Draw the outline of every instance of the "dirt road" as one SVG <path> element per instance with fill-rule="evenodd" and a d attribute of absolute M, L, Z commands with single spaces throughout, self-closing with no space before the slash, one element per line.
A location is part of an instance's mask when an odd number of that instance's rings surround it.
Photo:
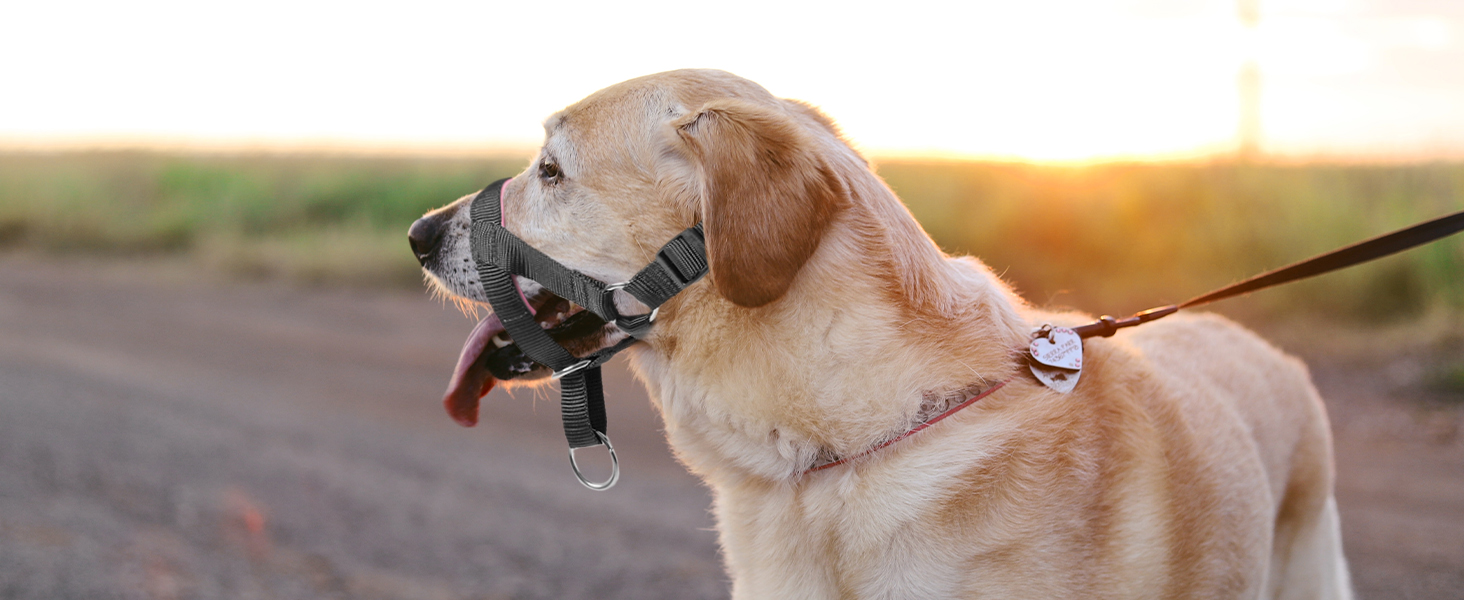
<path fill-rule="evenodd" d="M 719 598 L 728 592 L 718 560 L 707 492 L 671 459 L 644 393 L 620 367 L 609 372 L 611 434 L 620 449 L 626 475 L 613 493 L 589 493 L 570 477 L 553 399 L 492 392 L 476 430 L 452 425 L 437 402 L 471 321 L 419 293 L 327 290 L 222 281 L 183 266 L 32 258 L 0 255 L 0 598 Z M 1457 409 L 1424 411 L 1369 390 L 1366 372 L 1318 366 L 1318 382 L 1335 401 L 1344 537 L 1363 598 L 1457 598 L 1464 594 L 1464 444 L 1459 441 Z"/>

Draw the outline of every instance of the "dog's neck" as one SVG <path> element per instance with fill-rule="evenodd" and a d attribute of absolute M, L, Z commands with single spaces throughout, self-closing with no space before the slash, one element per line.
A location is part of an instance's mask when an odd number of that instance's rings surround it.
<path fill-rule="evenodd" d="M 975 259 L 950 259 L 938 250 L 888 188 L 871 174 L 866 182 L 852 182 L 853 201 L 800 272 L 785 298 L 752 310 L 733 305 L 703 285 L 679 298 L 647 348 L 635 353 L 634 365 L 661 408 L 670 442 L 689 467 L 710 478 L 717 469 L 732 469 L 722 476 L 790 479 L 827 455 L 854 455 L 916 423 L 929 397 L 948 397 L 1007 378 L 1016 368 L 1011 352 L 1025 340 L 1027 327 L 1017 312 L 1017 298 Z"/>

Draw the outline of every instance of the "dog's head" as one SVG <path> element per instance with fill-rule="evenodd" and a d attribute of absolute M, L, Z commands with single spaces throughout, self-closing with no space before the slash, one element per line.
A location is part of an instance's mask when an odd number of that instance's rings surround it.
<path fill-rule="evenodd" d="M 653 258 L 657 249 L 685 228 L 704 222 L 710 275 L 660 311 L 657 329 L 676 320 L 677 306 L 690 298 L 754 309 L 782 300 L 849 197 L 847 185 L 829 161 L 857 159 L 826 118 L 808 105 L 776 98 L 756 84 L 721 71 L 687 70 L 642 77 L 606 88 L 551 116 L 545 123 L 545 143 L 529 167 L 506 183 L 502 190 L 503 227 L 566 266 L 606 282 L 626 281 Z M 410 229 L 411 245 L 433 285 L 455 300 L 481 306 L 485 299 L 472 257 L 470 195 L 420 218 Z M 548 370 L 524 359 L 492 315 L 477 327 L 465 346 L 446 401 L 450 413 L 463 425 L 475 423 L 478 400 L 500 379 L 515 375 L 526 381 L 546 378 Z M 519 281 L 540 322 L 571 352 L 581 356 L 618 342 L 626 335 L 526 279 Z M 629 297 L 617 299 L 626 315 L 644 312 Z"/>

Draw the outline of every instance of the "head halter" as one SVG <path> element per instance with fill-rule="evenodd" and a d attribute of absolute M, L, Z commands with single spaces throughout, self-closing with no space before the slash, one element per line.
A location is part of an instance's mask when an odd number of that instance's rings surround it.
<path fill-rule="evenodd" d="M 575 271 L 534 248 L 503 227 L 501 191 L 506 178 L 484 188 L 471 202 L 472 229 L 471 248 L 484 293 L 503 327 L 527 357 L 555 371 L 553 377 L 560 381 L 563 426 L 570 446 L 571 465 L 580 481 L 592 489 L 608 489 L 619 479 L 618 459 L 606 433 L 606 421 L 600 365 L 649 334 L 661 305 L 709 272 L 701 223 L 682 232 L 657 251 L 656 259 L 626 282 L 609 284 Z M 576 357 L 550 337 L 534 319 L 534 311 L 513 279 L 515 275 L 533 280 L 549 290 L 591 312 L 629 334 L 623 341 L 583 357 Z M 604 444 L 612 457 L 612 475 L 605 482 L 593 483 L 583 477 L 575 460 L 574 449 Z M 649 313 L 628 316 L 619 314 L 614 297 L 615 291 L 623 291 L 652 309 Z"/>

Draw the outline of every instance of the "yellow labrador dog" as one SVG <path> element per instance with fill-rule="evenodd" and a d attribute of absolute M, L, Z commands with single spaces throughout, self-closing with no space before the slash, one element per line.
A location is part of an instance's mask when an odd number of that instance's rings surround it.
<path fill-rule="evenodd" d="M 828 117 L 805 103 L 776 98 L 757 84 L 721 71 L 685 70 L 646 76 L 603 89 L 547 119 L 545 144 L 532 164 L 503 187 L 504 227 L 560 262 L 602 281 L 627 281 L 668 240 L 696 222 L 704 222 L 711 274 L 662 306 L 653 332 L 631 351 L 633 367 L 652 394 L 676 454 L 715 491 L 715 511 L 735 598 L 1349 598 L 1350 591 L 1333 492 L 1333 459 L 1326 413 L 1303 365 L 1219 316 L 1182 316 L 1088 342 L 1081 381 L 1070 394 L 1055 393 L 1028 374 L 1021 355 L 1037 325 L 1087 322 L 1082 315 L 1045 313 L 1028 306 L 975 258 L 944 255 Z M 485 300 L 472 268 L 467 197 L 426 216 L 412 228 L 413 246 L 435 285 L 465 303 Z M 512 341 L 482 325 L 466 349 L 446 402 L 459 422 L 475 422 L 479 397 L 494 385 L 480 354 Z M 563 341 L 573 352 L 587 353 L 624 339 L 613 325 L 596 324 Z M 956 414 L 895 444 L 879 447 L 947 408 L 1004 382 L 1003 386 Z M 528 298 L 557 318 L 576 309 L 533 285 Z M 810 468 L 850 456 L 856 459 L 817 471 Z M 522 379 L 543 380 L 549 372 L 538 367 Z"/>

